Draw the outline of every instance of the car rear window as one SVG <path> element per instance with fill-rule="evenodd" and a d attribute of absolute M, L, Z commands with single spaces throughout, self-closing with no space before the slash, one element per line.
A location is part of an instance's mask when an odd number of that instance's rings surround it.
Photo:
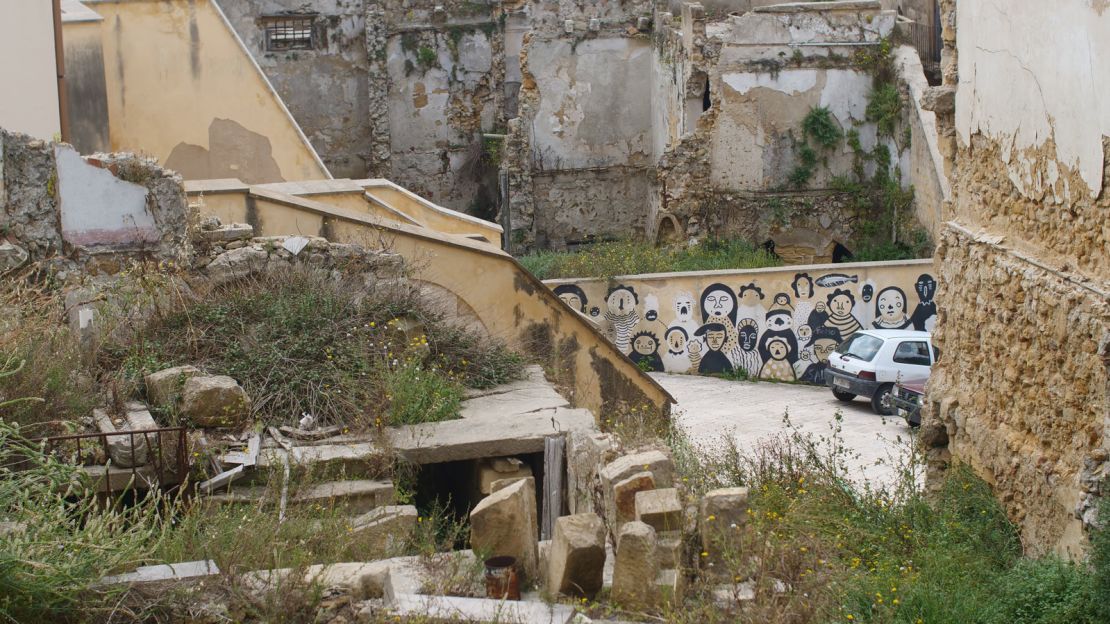
<path fill-rule="evenodd" d="M 906 341 L 899 344 L 894 354 L 893 361 L 897 363 L 926 366 L 931 365 L 928 343 L 919 341 Z"/>
<path fill-rule="evenodd" d="M 836 351 L 842 355 L 849 355 L 864 361 L 872 361 L 883 344 L 883 340 L 874 336 L 863 334 L 856 334 L 850 338 L 839 346 Z"/>

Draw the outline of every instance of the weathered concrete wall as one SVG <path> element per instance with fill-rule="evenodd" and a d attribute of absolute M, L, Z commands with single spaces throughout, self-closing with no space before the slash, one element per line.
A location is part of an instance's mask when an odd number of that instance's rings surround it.
<path fill-rule="evenodd" d="M 1053 551 L 1074 556 L 1081 552 L 1110 468 L 1110 436 L 1106 435 L 1110 410 L 1110 233 L 1107 229 L 1110 175 L 1110 87 L 1105 79 L 1110 41 L 1110 12 L 1083 0 L 1067 0 L 1047 5 L 1025 0 L 1000 7 L 984 0 L 945 2 L 946 86 L 956 86 L 955 126 L 959 143 L 953 168 L 954 209 L 935 257 L 942 277 L 941 312 L 936 338 L 944 355 L 929 386 L 930 483 L 953 461 L 968 463 L 994 487 L 1031 553 Z"/>
<path fill-rule="evenodd" d="M 0 22 L 6 26 L 6 33 L 0 40 L 0 58 L 5 59 L 0 65 L 0 83 L 4 86 L 0 92 L 0 126 L 18 132 L 23 132 L 44 140 L 50 140 L 60 133 L 60 119 L 52 3 L 47 1 L 0 0 Z"/>
<path fill-rule="evenodd" d="M 63 4 L 63 35 L 66 76 L 67 113 L 69 125 L 70 141 L 79 152 L 86 153 L 110 150 L 108 106 L 102 39 L 102 16 L 77 1 Z"/>
<path fill-rule="evenodd" d="M 104 17 L 103 34 L 111 145 L 114 150 L 142 150 L 188 179 L 237 178 L 256 183 L 331 177 L 216 5 L 209 0 L 159 2 L 152 0 L 104 0 L 89 4 Z"/>
<path fill-rule="evenodd" d="M 930 259 L 904 262 L 815 265 L 745 271 L 720 271 L 621 276 L 606 280 L 553 280 L 545 282 L 560 298 L 598 324 L 623 353 L 651 370 L 695 374 L 720 374 L 742 370 L 750 377 L 824 385 L 828 356 L 836 345 L 863 328 L 932 330 L 938 312 L 933 299 L 937 286 Z M 783 349 L 770 348 L 773 341 L 781 341 Z"/>
<path fill-rule="evenodd" d="M 98 154 L 83 158 L 70 146 L 45 142 L 0 130 L 0 204 L 7 239 L 26 251 L 28 261 L 55 260 L 63 271 L 78 263 L 88 272 L 116 272 L 122 268 L 122 258 L 136 257 L 177 262 L 186 261 L 191 253 L 187 235 L 188 208 L 180 177 L 159 167 L 154 161 L 129 154 Z"/>
<path fill-rule="evenodd" d="M 944 206 L 952 200 L 945 155 L 942 149 L 947 145 L 941 141 L 941 131 L 938 125 L 936 112 L 925 108 L 930 103 L 936 108 L 936 90 L 929 86 L 917 51 L 907 46 L 901 46 L 895 50 L 895 63 L 899 73 L 899 79 L 908 101 L 905 106 L 907 122 L 910 132 L 906 174 L 914 190 L 914 207 L 917 220 L 935 239 L 939 238 L 941 228 L 945 219 Z M 942 112 L 952 113 L 942 107 Z"/>
<path fill-rule="evenodd" d="M 554 246 L 586 240 L 590 237 L 609 238 L 644 237 L 649 227 L 648 215 L 645 209 L 654 180 L 654 171 L 647 168 L 613 166 L 602 168 L 533 173 L 533 191 L 537 207 L 535 226 L 538 246 Z"/>
<path fill-rule="evenodd" d="M 369 106 L 368 65 L 365 30 L 365 3 L 361 0 L 317 0 L 307 3 L 302 0 L 217 0 L 236 32 L 265 73 L 333 175 L 352 178 L 364 177 L 368 171 L 367 154 L 371 140 L 371 130 L 366 113 Z M 266 51 L 264 16 L 307 11 L 318 14 L 315 24 L 321 36 L 316 50 Z"/>

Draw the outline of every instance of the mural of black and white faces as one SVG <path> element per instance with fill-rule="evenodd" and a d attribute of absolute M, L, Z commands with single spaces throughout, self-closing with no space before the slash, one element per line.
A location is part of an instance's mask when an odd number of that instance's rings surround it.
<path fill-rule="evenodd" d="M 587 296 L 579 286 L 571 284 L 558 285 L 554 290 L 555 294 L 563 301 L 579 312 L 586 314 L 588 302 Z"/>
<path fill-rule="evenodd" d="M 876 329 L 905 329 L 912 323 L 906 313 L 906 294 L 899 288 L 892 285 L 881 290 L 875 299 L 875 319 L 871 325 Z"/>
<path fill-rule="evenodd" d="M 937 310 L 936 303 L 932 300 L 936 293 L 937 282 L 930 274 L 922 274 L 914 285 L 919 301 L 911 317 L 911 321 L 915 330 L 932 332 L 935 326 Z"/>
<path fill-rule="evenodd" d="M 937 318 L 936 281 L 930 274 L 908 273 L 904 267 L 852 270 L 831 273 L 814 266 L 789 272 L 769 271 L 742 275 L 742 279 L 717 278 L 699 282 L 696 277 L 681 276 L 670 280 L 631 281 L 612 284 L 604 291 L 601 284 L 559 285 L 555 293 L 572 307 L 593 317 L 622 351 L 643 370 L 696 374 L 743 374 L 752 379 L 825 384 L 829 355 L 845 340 L 865 328 L 931 330 Z"/>
<path fill-rule="evenodd" d="M 639 303 L 639 297 L 633 288 L 622 285 L 611 287 L 606 296 L 606 309 L 604 317 L 607 324 L 606 331 L 608 335 L 622 353 L 628 355 L 631 351 L 631 338 L 640 319 L 637 307 Z"/>

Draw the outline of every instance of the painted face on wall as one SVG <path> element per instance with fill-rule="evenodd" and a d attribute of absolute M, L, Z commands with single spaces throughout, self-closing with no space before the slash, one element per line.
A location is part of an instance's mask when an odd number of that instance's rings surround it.
<path fill-rule="evenodd" d="M 688 293 L 682 293 L 675 298 L 675 312 L 677 320 L 684 321 L 691 319 L 694 311 L 694 298 Z"/>
<path fill-rule="evenodd" d="M 656 339 L 652 336 L 644 334 L 641 334 L 636 336 L 633 342 L 633 348 L 635 352 L 644 355 L 649 355 L 656 352 L 658 345 Z"/>
<path fill-rule="evenodd" d="M 789 348 L 785 341 L 780 339 L 772 339 L 767 345 L 767 349 L 770 354 L 772 359 L 777 360 L 782 360 L 786 358 L 789 352 Z"/>
<path fill-rule="evenodd" d="M 672 327 L 665 335 L 665 341 L 670 352 L 675 353 L 681 353 L 686 347 L 688 338 L 685 330 L 679 327 Z"/>
<path fill-rule="evenodd" d="M 622 288 L 617 288 L 610 293 L 607 299 L 607 306 L 610 313 L 618 315 L 625 315 L 635 311 L 636 303 L 636 296 L 630 289 Z"/>
<path fill-rule="evenodd" d="M 901 290 L 896 287 L 889 287 L 880 291 L 877 298 L 876 307 L 877 313 L 880 318 L 887 323 L 895 323 L 904 320 L 905 316 L 905 295 Z"/>
<path fill-rule="evenodd" d="M 576 310 L 585 313 L 588 301 L 584 291 L 576 285 L 570 284 L 565 284 L 555 287 L 554 292 L 559 298 Z"/>
<path fill-rule="evenodd" d="M 741 305 L 751 307 L 758 306 L 763 298 L 762 294 L 757 288 L 744 287 L 740 296 L 740 301 Z"/>
<path fill-rule="evenodd" d="M 795 275 L 792 287 L 796 297 L 800 300 L 809 299 L 813 297 L 813 282 L 807 273 L 801 273 Z"/>
<path fill-rule="evenodd" d="M 707 293 L 704 298 L 704 312 L 711 317 L 718 319 L 729 317 L 735 311 L 736 305 L 735 299 L 730 291 L 719 290 L 714 290 Z"/>
<path fill-rule="evenodd" d="M 935 294 L 937 285 L 935 280 L 930 274 L 924 274 L 920 276 L 915 284 L 915 289 L 919 297 L 922 302 L 931 302 Z"/>
<path fill-rule="evenodd" d="M 829 357 L 838 345 L 838 342 L 827 338 L 820 338 L 814 341 L 812 348 L 818 362 L 827 362 Z"/>
<path fill-rule="evenodd" d="M 830 314 L 835 317 L 844 317 L 850 315 L 853 305 L 852 299 L 846 294 L 839 294 L 832 298 L 829 304 Z"/>
<path fill-rule="evenodd" d="M 741 327 L 739 333 L 739 341 L 742 351 L 753 351 L 756 347 L 758 339 L 758 330 L 753 321 L 751 325 L 747 324 Z"/>
<path fill-rule="evenodd" d="M 774 296 L 773 303 L 775 306 L 784 307 L 790 307 L 791 303 L 789 295 L 785 293 L 779 293 Z"/>
<path fill-rule="evenodd" d="M 865 284 L 861 290 L 861 297 L 864 302 L 869 302 L 873 299 L 874 291 L 873 286 L 869 284 Z"/>
<path fill-rule="evenodd" d="M 719 351 L 722 349 L 726 339 L 726 331 L 713 330 L 706 332 L 705 336 L 707 345 L 711 351 Z"/>
<path fill-rule="evenodd" d="M 766 319 L 768 331 L 788 331 L 792 329 L 793 323 L 792 316 L 786 312 L 773 312 L 768 314 Z"/>
<path fill-rule="evenodd" d="M 583 310 L 583 303 L 576 294 L 572 293 L 559 294 L 559 298 L 576 310 Z"/>
<path fill-rule="evenodd" d="M 797 336 L 800 343 L 808 343 L 812 335 L 812 328 L 808 324 L 804 324 L 799 326 L 797 330 Z"/>

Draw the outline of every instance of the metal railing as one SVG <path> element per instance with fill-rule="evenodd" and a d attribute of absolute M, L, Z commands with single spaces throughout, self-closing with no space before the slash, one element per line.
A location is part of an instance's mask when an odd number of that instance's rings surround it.
<path fill-rule="evenodd" d="M 143 430 L 76 434 L 46 437 L 28 440 L 30 444 L 61 461 L 86 468 L 93 480 L 97 479 L 96 472 L 87 468 L 104 468 L 95 489 L 106 493 L 138 487 L 141 482 L 149 487 L 164 487 L 181 483 L 189 471 L 189 461 L 185 427 L 168 427 Z M 122 488 L 113 488 L 113 469 L 131 474 Z M 32 460 L 28 458 L 5 466 L 14 472 L 29 468 Z M 127 438 L 127 443 L 122 445 L 111 438 Z M 97 453 L 98 449 L 103 452 L 102 456 Z"/>

